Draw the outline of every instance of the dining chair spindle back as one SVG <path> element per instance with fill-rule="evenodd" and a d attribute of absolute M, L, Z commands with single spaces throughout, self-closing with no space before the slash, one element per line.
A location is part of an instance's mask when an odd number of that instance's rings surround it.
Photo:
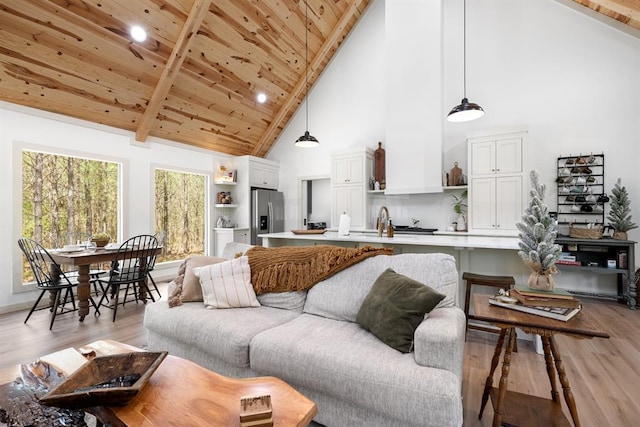
<path fill-rule="evenodd" d="M 56 314 L 61 314 L 69 312 L 76 311 L 76 305 L 73 290 L 78 284 L 75 278 L 67 276 L 61 267 L 44 247 L 34 240 L 27 238 L 22 238 L 18 240 L 18 245 L 24 254 L 30 266 L 37 284 L 40 294 L 30 310 L 24 322 L 26 324 L 34 311 L 45 309 L 49 309 L 51 312 L 50 331 L 55 321 Z M 47 306 L 39 307 L 39 304 L 42 298 L 48 292 L 50 296 L 50 302 Z M 99 315 L 99 309 L 92 297 L 90 301 L 96 311 L 96 315 Z M 68 299 L 72 306 L 71 310 L 65 307 Z M 64 290 L 64 297 L 62 294 Z"/>
<path fill-rule="evenodd" d="M 121 244 L 111 265 L 108 281 L 102 280 L 104 292 L 98 305 L 107 307 L 113 309 L 113 321 L 115 321 L 119 302 L 119 293 L 123 286 L 127 291 L 123 299 L 122 304 L 126 303 L 126 296 L 131 285 L 133 286 L 137 303 L 139 292 L 146 291 L 146 283 L 149 276 L 149 270 L 154 268 L 156 255 L 152 255 L 158 246 L 157 239 L 151 235 L 139 235 L 129 239 Z M 149 292 L 151 299 L 155 302 L 153 295 Z M 139 286 L 144 283 L 144 290 Z"/>

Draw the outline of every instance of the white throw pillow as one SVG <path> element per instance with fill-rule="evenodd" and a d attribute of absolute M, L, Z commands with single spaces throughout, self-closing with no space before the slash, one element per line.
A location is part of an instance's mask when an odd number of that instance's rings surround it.
<path fill-rule="evenodd" d="M 260 306 L 251 283 L 251 274 L 247 256 L 242 256 L 231 260 L 193 269 L 194 274 L 199 277 L 203 295 L 204 304 L 209 308 L 225 308 L 258 307 Z"/>

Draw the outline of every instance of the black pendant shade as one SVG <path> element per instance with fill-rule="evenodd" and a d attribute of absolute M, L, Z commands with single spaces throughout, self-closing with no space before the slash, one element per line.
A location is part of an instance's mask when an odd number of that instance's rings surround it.
<path fill-rule="evenodd" d="M 294 142 L 297 147 L 306 148 L 318 147 L 319 143 L 318 141 L 314 136 L 310 135 L 310 134 L 308 130 Z"/>
<path fill-rule="evenodd" d="M 466 97 L 462 99 L 461 104 L 457 105 L 450 111 L 448 115 L 447 120 L 451 122 L 462 122 L 474 120 L 483 116 L 485 111 L 477 104 L 468 102 L 468 100 Z"/>

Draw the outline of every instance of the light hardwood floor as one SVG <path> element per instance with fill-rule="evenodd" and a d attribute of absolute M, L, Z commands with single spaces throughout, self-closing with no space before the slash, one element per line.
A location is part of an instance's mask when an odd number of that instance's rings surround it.
<path fill-rule="evenodd" d="M 579 339 L 558 335 L 557 341 L 576 401 L 582 424 L 586 427 L 617 426 L 615 427 L 637 425 L 640 412 L 640 310 L 632 311 L 618 303 L 587 300 L 587 309 L 595 311 L 600 328 L 610 334 L 610 339 Z M 27 325 L 23 324 L 26 311 L 0 315 L 0 368 L 34 360 L 40 355 L 69 347 L 76 347 L 95 340 L 109 338 L 141 347 L 146 345 L 146 337 L 142 323 L 144 305 L 132 303 L 119 308 L 116 323 L 111 322 L 110 311 L 105 311 L 101 317 L 88 316 L 83 323 L 78 322 L 76 314 L 65 314 L 56 319 L 53 331 L 48 331 L 48 316 L 45 311 L 35 312 Z M 493 412 L 489 402 L 481 421 L 478 416 L 482 391 L 497 337 L 496 335 L 473 330 L 469 332 L 465 348 L 463 387 L 464 427 L 491 427 Z M 520 340 L 518 344 L 518 353 L 514 353 L 509 379 L 509 389 L 546 398 L 551 394 L 543 357 L 536 354 L 531 343 Z M 165 293 L 165 285 L 161 285 L 161 291 Z M 494 384 L 499 380 L 499 369 Z"/>

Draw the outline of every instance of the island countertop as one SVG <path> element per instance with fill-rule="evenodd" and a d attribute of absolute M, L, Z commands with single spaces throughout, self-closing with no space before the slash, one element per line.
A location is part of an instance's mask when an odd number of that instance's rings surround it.
<path fill-rule="evenodd" d="M 395 245 L 435 246 L 442 247 L 480 249 L 496 249 L 519 250 L 518 244 L 519 238 L 508 236 L 454 235 L 449 234 L 435 235 L 397 234 L 392 237 L 378 237 L 376 233 L 360 232 L 352 232 L 346 236 L 334 231 L 328 231 L 323 234 L 296 234 L 288 232 L 261 234 L 265 246 L 270 246 L 269 239 L 282 240 L 295 240 L 312 241 L 316 243 L 346 242 Z"/>

